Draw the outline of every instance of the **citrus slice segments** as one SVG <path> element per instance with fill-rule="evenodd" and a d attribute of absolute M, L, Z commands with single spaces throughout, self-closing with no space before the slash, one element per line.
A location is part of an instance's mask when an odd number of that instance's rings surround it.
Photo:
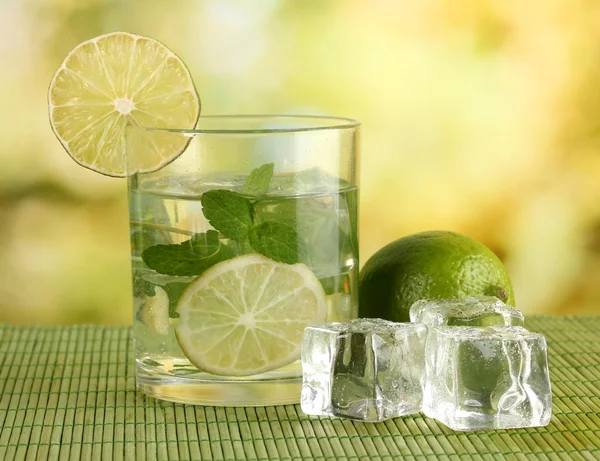
<path fill-rule="evenodd" d="M 76 46 L 67 56 L 53 77 L 48 90 L 49 118 L 53 131 L 70 156 L 80 165 L 105 175 L 122 177 L 127 174 L 124 137 L 125 128 L 128 124 L 147 127 L 174 129 L 194 129 L 200 113 L 200 102 L 191 75 L 181 59 L 161 43 L 153 39 L 123 32 L 114 32 L 91 39 Z M 154 135 L 150 144 L 135 152 L 137 171 L 143 172 L 156 170 L 169 163 L 181 154 L 189 142 L 189 138 L 182 136 L 174 137 L 165 132 L 164 136 Z"/>
<path fill-rule="evenodd" d="M 299 358 L 304 327 L 325 322 L 327 311 L 325 294 L 319 281 L 305 264 L 290 265 L 276 262 L 259 254 L 249 254 L 221 262 L 210 268 L 187 287 L 178 302 L 177 309 L 180 315 L 180 322 L 176 330 L 177 339 L 185 355 L 198 368 L 214 374 L 236 376 L 252 375 L 281 367 Z"/>

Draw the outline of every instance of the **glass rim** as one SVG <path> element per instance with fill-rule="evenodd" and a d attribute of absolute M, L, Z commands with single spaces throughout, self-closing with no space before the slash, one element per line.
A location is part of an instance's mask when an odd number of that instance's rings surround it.
<path fill-rule="evenodd" d="M 125 128 L 151 132 L 165 132 L 186 134 L 190 135 L 203 134 L 240 134 L 285 133 L 308 132 L 330 130 L 340 130 L 360 127 L 361 123 L 357 120 L 350 118 L 320 115 L 293 115 L 271 114 L 249 114 L 247 115 L 210 115 L 200 116 L 197 122 L 197 126 L 203 120 L 232 120 L 239 119 L 247 121 L 265 119 L 276 121 L 308 121 L 313 120 L 323 122 L 323 124 L 316 123 L 312 126 L 298 127 L 291 128 L 287 127 L 261 128 L 225 128 L 221 129 L 213 128 L 208 129 L 196 128 L 190 129 L 166 128 L 128 124 Z"/>

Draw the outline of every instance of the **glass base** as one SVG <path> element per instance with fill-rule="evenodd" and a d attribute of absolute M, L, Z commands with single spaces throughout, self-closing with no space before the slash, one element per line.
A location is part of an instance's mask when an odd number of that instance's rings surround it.
<path fill-rule="evenodd" d="M 291 371 L 299 366 L 299 362 L 288 366 L 283 374 L 281 370 L 250 377 L 241 378 L 225 377 L 220 377 L 201 372 L 191 376 L 175 376 L 150 370 L 138 361 L 137 365 L 136 382 L 138 390 L 151 397 L 176 403 L 211 406 L 263 406 L 293 404 L 299 403 L 302 383 L 301 373 Z"/>

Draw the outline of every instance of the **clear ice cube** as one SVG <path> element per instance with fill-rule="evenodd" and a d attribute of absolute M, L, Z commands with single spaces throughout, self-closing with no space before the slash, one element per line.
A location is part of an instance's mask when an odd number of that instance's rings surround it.
<path fill-rule="evenodd" d="M 428 417 L 434 418 L 455 430 L 506 429 L 510 428 L 544 426 L 549 423 L 552 409 L 546 340 L 544 336 L 517 326 L 494 326 L 490 327 L 430 327 L 426 348 L 426 373 L 424 390 L 423 411 Z"/>
<path fill-rule="evenodd" d="M 513 307 L 492 296 L 482 296 L 480 297 L 470 297 L 462 299 L 426 299 L 415 302 L 410 309 L 410 316 L 411 322 L 423 323 L 428 326 L 441 326 L 445 325 L 452 326 L 524 326 L 524 317 L 520 311 Z"/>
<path fill-rule="evenodd" d="M 302 350 L 303 383 L 301 397 L 301 408 L 306 414 L 335 416 L 370 422 L 381 421 L 399 416 L 415 413 L 421 411 L 424 370 L 424 348 L 427 329 L 423 324 L 397 323 L 379 319 L 355 319 L 342 323 L 331 323 L 305 328 Z"/>

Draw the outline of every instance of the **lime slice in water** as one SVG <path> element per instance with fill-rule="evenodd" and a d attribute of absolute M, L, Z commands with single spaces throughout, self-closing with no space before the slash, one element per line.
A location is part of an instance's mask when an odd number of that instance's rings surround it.
<path fill-rule="evenodd" d="M 71 157 L 80 165 L 109 176 L 126 176 L 125 147 L 123 141 L 126 124 L 163 128 L 176 128 L 191 129 L 195 127 L 200 113 L 200 102 L 189 71 L 180 59 L 161 43 L 152 39 L 122 32 L 116 32 L 97 37 L 76 46 L 68 55 L 55 74 L 50 84 L 48 95 L 50 122 L 55 134 Z M 141 171 L 152 171 L 160 168 L 175 159 L 188 146 L 189 138 L 158 132 L 136 152 L 136 170 Z"/>
<path fill-rule="evenodd" d="M 299 358 L 304 327 L 325 321 L 327 310 L 325 294 L 317 278 L 304 264 L 289 265 L 275 262 L 261 255 L 251 254 L 224 261 L 213 266 L 192 282 L 179 299 L 177 309 L 180 315 L 180 321 L 176 333 L 181 348 L 190 361 L 199 368 L 215 374 L 239 376 L 255 374 L 283 366 Z"/>

